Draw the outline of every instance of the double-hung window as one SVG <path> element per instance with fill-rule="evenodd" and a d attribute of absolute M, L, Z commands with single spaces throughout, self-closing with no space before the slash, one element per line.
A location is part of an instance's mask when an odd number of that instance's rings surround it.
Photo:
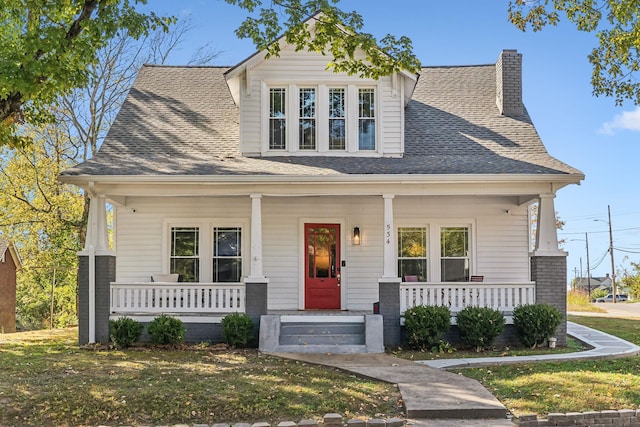
<path fill-rule="evenodd" d="M 427 241 L 427 229 L 424 227 L 402 227 L 398 229 L 398 273 L 403 281 L 418 281 L 422 282 L 427 280 Z"/>
<path fill-rule="evenodd" d="M 360 150 L 376 150 L 375 133 L 375 94 L 374 89 L 359 89 L 358 94 L 358 148 Z"/>
<path fill-rule="evenodd" d="M 286 141 L 286 123 L 287 119 L 286 114 L 286 88 L 271 88 L 269 92 L 269 150 L 286 150 L 287 146 Z"/>
<path fill-rule="evenodd" d="M 237 283 L 242 281 L 243 273 L 243 227 L 237 224 L 214 220 L 197 220 L 190 224 L 168 224 L 170 242 L 167 242 L 169 257 L 168 273 L 176 273 L 180 275 L 180 281 L 184 282 L 223 283 Z"/>
<path fill-rule="evenodd" d="M 171 234 L 170 271 L 170 273 L 176 273 L 180 275 L 180 280 L 184 282 L 199 282 L 200 253 L 199 252 L 199 227 L 171 227 Z"/>
<path fill-rule="evenodd" d="M 212 276 L 213 282 L 240 282 L 242 274 L 242 250 L 241 227 L 213 227 L 213 251 Z"/>
<path fill-rule="evenodd" d="M 441 263 L 441 282 L 464 282 L 469 280 L 469 267 L 470 263 L 469 250 L 469 227 L 443 227 L 440 231 Z"/>
<path fill-rule="evenodd" d="M 299 150 L 316 150 L 316 88 L 301 88 L 299 91 Z"/>
<path fill-rule="evenodd" d="M 345 88 L 329 88 L 329 117 L 328 121 L 329 127 L 329 150 L 346 150 L 346 124 L 345 101 Z"/>

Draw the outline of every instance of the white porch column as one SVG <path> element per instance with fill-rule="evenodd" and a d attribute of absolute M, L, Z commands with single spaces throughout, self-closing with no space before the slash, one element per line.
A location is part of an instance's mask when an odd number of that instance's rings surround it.
<path fill-rule="evenodd" d="M 555 194 L 549 193 L 539 195 L 536 234 L 536 239 L 534 253 L 535 256 L 566 256 L 566 252 L 559 249 L 558 242 L 554 202 Z"/>
<path fill-rule="evenodd" d="M 384 227 L 383 231 L 384 235 L 383 252 L 383 278 L 390 278 L 397 279 L 397 269 L 395 253 L 395 231 L 394 226 L 393 203 L 394 195 L 386 194 L 383 195 L 384 205 Z"/>
<path fill-rule="evenodd" d="M 263 279 L 264 277 L 263 269 L 262 246 L 262 229 L 261 204 L 262 194 L 251 194 L 252 209 L 251 216 L 251 269 L 249 279 Z"/>
<path fill-rule="evenodd" d="M 108 231 L 106 209 L 106 199 L 104 195 L 90 195 L 90 204 L 88 218 L 87 229 L 84 248 L 81 254 L 87 254 L 91 245 L 95 250 L 97 255 L 112 255 L 108 241 Z"/>

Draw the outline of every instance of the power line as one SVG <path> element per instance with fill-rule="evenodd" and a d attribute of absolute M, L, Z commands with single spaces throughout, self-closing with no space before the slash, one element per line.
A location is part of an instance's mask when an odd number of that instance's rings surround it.
<path fill-rule="evenodd" d="M 583 232 L 563 232 L 561 231 L 557 233 L 560 235 L 582 235 L 585 233 Z M 640 230 L 640 227 L 634 227 L 630 228 L 620 229 L 611 230 L 614 232 L 628 231 L 635 230 Z M 609 231 L 607 230 L 603 230 L 605 231 L 588 231 L 589 234 L 603 234 L 607 233 L 608 235 Z"/>

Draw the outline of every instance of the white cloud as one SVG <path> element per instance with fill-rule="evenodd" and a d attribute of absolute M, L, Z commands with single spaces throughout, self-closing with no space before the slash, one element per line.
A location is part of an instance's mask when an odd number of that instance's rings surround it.
<path fill-rule="evenodd" d="M 616 130 L 621 130 L 640 131 L 640 107 L 636 107 L 635 111 L 626 111 L 617 115 L 610 121 L 603 123 L 598 132 L 604 134 L 614 135 Z"/>

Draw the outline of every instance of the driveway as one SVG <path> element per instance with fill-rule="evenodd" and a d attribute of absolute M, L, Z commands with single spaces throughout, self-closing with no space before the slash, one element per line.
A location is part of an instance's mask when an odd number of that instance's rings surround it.
<path fill-rule="evenodd" d="M 600 317 L 605 316 L 627 318 L 640 318 L 640 302 L 628 303 L 630 302 L 621 302 L 615 303 L 609 302 L 607 303 L 593 303 L 593 305 L 606 311 L 606 313 L 586 312 L 569 312 L 572 314 L 582 316 L 591 316 Z"/>

